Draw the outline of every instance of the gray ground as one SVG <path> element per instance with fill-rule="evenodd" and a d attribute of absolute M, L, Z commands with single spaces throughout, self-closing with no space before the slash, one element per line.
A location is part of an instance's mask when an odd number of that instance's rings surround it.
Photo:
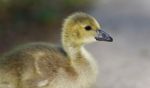
<path fill-rule="evenodd" d="M 87 45 L 88 50 L 91 52 L 96 59 L 99 66 L 100 73 L 98 79 L 97 84 L 97 88 L 150 88 L 150 8 L 150 1 L 148 0 L 97 0 L 91 12 L 90 13 L 94 15 L 101 23 L 103 25 L 102 28 L 104 30 L 111 34 L 114 38 L 114 42 L 113 43 L 103 42 L 94 43 L 91 45 Z"/>

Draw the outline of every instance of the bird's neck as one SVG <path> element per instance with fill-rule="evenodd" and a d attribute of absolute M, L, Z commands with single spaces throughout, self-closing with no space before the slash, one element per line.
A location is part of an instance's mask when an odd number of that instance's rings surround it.
<path fill-rule="evenodd" d="M 92 62 L 93 64 L 94 60 L 86 50 L 84 47 L 84 44 L 79 41 L 79 42 L 74 40 L 73 38 L 66 34 L 69 34 L 65 32 L 67 31 L 63 31 L 62 36 L 62 41 L 63 47 L 65 51 L 67 54 L 67 55 L 71 62 L 76 63 L 80 63 L 85 64 L 83 63 L 88 64 L 86 63 L 90 64 Z"/>
<path fill-rule="evenodd" d="M 71 37 L 66 34 L 69 34 L 65 32 L 68 32 L 64 30 L 62 34 L 62 43 L 63 47 L 69 58 L 69 59 L 73 60 L 78 59 L 76 58 L 80 56 L 82 52 L 81 49 L 83 46 L 82 44 L 77 43 L 77 41 L 73 40 L 72 37 Z"/>
<path fill-rule="evenodd" d="M 62 41 L 63 47 L 65 51 L 66 52 L 71 65 L 76 71 L 76 72 L 80 74 L 80 78 L 82 79 L 86 79 L 87 77 L 94 76 L 91 78 L 94 78 L 94 80 L 98 72 L 96 63 L 95 61 L 90 55 L 84 48 L 83 44 L 76 43 L 78 42 L 72 39 L 69 38 L 72 38 L 68 36 L 63 33 L 62 37 Z"/>
<path fill-rule="evenodd" d="M 97 73 L 97 66 L 95 61 L 86 50 L 83 45 L 79 44 L 71 43 L 71 41 L 67 41 L 70 39 L 65 38 L 64 40 L 63 38 L 62 44 L 63 42 L 63 47 L 68 56 L 69 59 L 73 67 L 80 73 L 82 73 L 82 71 L 84 76 L 86 74 L 83 72 L 83 70 L 88 73 L 92 74 L 97 75 L 98 71 Z"/>
<path fill-rule="evenodd" d="M 72 60 L 74 60 L 81 56 L 82 50 L 81 50 L 83 46 L 71 44 L 67 43 L 68 44 L 63 44 L 64 49 L 67 53 L 69 58 Z"/>
<path fill-rule="evenodd" d="M 94 60 L 87 51 L 84 47 L 84 46 L 80 44 L 76 44 L 72 43 L 65 41 L 67 42 L 63 42 L 63 46 L 66 53 L 67 53 L 68 57 L 70 60 L 72 62 L 76 64 L 83 64 L 86 65 L 84 64 L 88 65 L 96 61 L 94 61 Z"/>
<path fill-rule="evenodd" d="M 78 70 L 80 71 L 78 72 L 82 72 L 83 70 L 83 69 L 89 72 L 92 72 L 92 74 L 97 75 L 98 71 L 97 73 L 97 66 L 95 61 L 91 56 L 86 50 L 82 44 L 82 46 L 78 45 L 74 45 L 66 42 L 64 42 L 63 46 L 66 52 L 67 53 L 72 65 Z"/>

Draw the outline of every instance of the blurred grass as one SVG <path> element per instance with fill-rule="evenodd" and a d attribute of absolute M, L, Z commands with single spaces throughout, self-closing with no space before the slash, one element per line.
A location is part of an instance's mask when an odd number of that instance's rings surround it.
<path fill-rule="evenodd" d="M 40 41 L 51 42 L 55 43 L 59 41 L 60 41 L 60 30 L 63 19 L 69 14 L 75 11 L 87 11 L 90 7 L 91 6 L 93 1 L 89 0 L 54 0 L 56 1 L 48 0 L 0 0 L 0 52 L 2 53 L 8 50 L 12 47 L 22 44 L 30 42 L 36 42 Z"/>

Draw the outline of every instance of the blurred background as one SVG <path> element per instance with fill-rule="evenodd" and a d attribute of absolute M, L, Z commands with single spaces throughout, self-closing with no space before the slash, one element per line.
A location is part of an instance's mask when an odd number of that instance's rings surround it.
<path fill-rule="evenodd" d="M 8 51 L 12 48 L 25 43 L 34 42 L 47 42 L 60 44 L 60 38 L 61 26 L 62 22 L 65 17 L 73 12 L 82 11 L 90 14 L 94 16 L 102 25 L 102 29 L 112 35 L 114 39 L 114 43 L 103 42 L 99 42 L 87 45 L 86 46 L 89 52 L 91 52 L 96 59 L 99 66 L 99 70 L 100 72 L 96 86 L 96 88 L 150 88 L 150 0 L 54 0 L 56 1 L 48 0 L 0 0 L 0 54 L 4 53 Z"/>

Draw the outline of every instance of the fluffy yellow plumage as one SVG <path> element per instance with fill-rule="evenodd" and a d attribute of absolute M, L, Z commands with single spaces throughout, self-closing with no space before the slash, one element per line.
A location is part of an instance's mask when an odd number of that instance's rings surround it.
<path fill-rule="evenodd" d="M 90 16 L 85 13 L 79 12 L 80 13 L 75 13 L 69 16 L 64 22 L 62 30 L 62 41 L 63 47 L 57 47 L 50 44 L 44 43 L 35 43 L 27 44 L 8 53 L 1 57 L 0 62 L 0 88 L 88 88 L 92 86 L 93 85 L 96 78 L 97 72 L 97 68 L 96 64 L 94 60 L 83 47 L 86 44 L 97 40 L 102 41 L 112 41 L 112 39 L 108 34 L 101 30 L 100 31 L 100 26 L 94 17 Z"/>

